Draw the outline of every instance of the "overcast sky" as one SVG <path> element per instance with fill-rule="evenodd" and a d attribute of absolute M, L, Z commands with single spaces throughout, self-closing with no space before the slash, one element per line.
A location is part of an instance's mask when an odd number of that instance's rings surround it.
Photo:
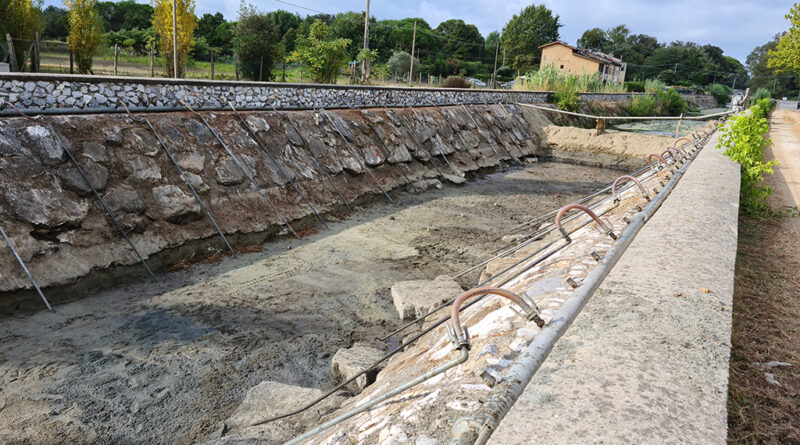
<path fill-rule="evenodd" d="M 792 1 L 782 0 L 716 0 L 661 0 L 655 1 L 633 0 L 543 0 L 544 5 L 559 15 L 562 24 L 561 39 L 573 45 L 586 29 L 597 27 L 604 29 L 625 23 L 632 32 L 651 35 L 663 43 L 676 40 L 691 41 L 702 44 L 709 43 L 721 47 L 726 54 L 745 62 L 746 57 L 754 47 L 765 43 L 777 33 L 788 29 L 790 23 L 784 17 L 792 5 Z M 477 26 L 484 37 L 492 31 L 500 30 L 511 17 L 532 2 L 524 0 L 371 0 L 370 14 L 378 19 L 397 19 L 407 17 L 423 17 L 433 28 L 446 19 L 458 18 Z M 286 0 L 294 4 L 332 14 L 351 10 L 363 11 L 367 0 Z M 196 14 L 221 12 L 229 20 L 236 20 L 239 1 L 196 0 Z M 273 0 L 249 0 L 263 11 L 283 9 L 306 15 L 310 11 Z M 59 0 L 46 0 L 46 4 L 61 5 Z"/>

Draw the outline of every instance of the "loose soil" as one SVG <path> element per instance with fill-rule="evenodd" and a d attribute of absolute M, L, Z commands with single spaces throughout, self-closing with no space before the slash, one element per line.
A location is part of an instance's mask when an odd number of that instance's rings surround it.
<path fill-rule="evenodd" d="M 800 316 L 800 218 L 785 215 L 795 215 L 800 195 L 800 184 L 797 180 L 800 164 L 800 115 L 797 110 L 778 109 L 772 115 L 770 121 L 770 135 L 775 145 L 766 151 L 766 159 L 776 158 L 781 164 L 766 181 L 775 190 L 768 203 L 785 216 L 760 219 L 740 218 L 739 241 L 734 298 L 734 312 L 729 399 L 729 441 L 733 443 L 754 444 L 800 444 Z M 791 365 L 765 369 L 759 365 L 771 361 L 785 362 Z M 769 383 L 765 373 L 771 373 L 779 385 Z"/>
<path fill-rule="evenodd" d="M 148 282 L 114 287 L 81 300 L 57 306 L 55 312 L 18 313 L 0 316 L 0 443 L 104 442 L 186 443 L 202 441 L 240 404 L 247 390 L 265 380 L 324 389 L 334 385 L 329 373 L 330 359 L 336 350 L 358 341 L 371 342 L 400 324 L 388 290 L 397 280 L 430 279 L 441 274 L 452 275 L 487 258 L 489 252 L 503 245 L 497 235 L 530 217 L 546 213 L 598 189 L 620 175 L 618 171 L 545 162 L 486 176 L 461 187 L 450 186 L 416 195 L 400 194 L 395 205 L 377 204 L 358 209 L 344 221 L 332 221 L 329 228 L 300 240 L 284 238 L 265 243 L 261 252 L 246 252 L 214 264 L 195 264 L 161 276 L 163 282 L 157 285 Z M 462 286 L 474 286 L 478 271 L 461 279 Z"/>

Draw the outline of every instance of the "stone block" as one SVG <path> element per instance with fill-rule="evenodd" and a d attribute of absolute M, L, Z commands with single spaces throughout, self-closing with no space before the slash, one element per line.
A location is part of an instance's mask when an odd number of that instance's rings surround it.
<path fill-rule="evenodd" d="M 399 282 L 392 286 L 391 295 L 396 308 L 401 319 L 413 319 L 425 314 L 439 305 L 460 295 L 463 291 L 460 285 L 448 276 L 439 276 L 432 280 L 415 280 Z"/>
<path fill-rule="evenodd" d="M 364 343 L 355 343 L 352 347 L 339 349 L 334 355 L 331 362 L 331 372 L 334 378 L 340 382 L 346 381 L 362 371 L 385 355 L 385 351 L 374 347 Z M 374 382 L 378 373 L 385 366 L 383 363 L 366 374 L 360 376 L 348 385 L 350 389 L 357 393 Z"/>

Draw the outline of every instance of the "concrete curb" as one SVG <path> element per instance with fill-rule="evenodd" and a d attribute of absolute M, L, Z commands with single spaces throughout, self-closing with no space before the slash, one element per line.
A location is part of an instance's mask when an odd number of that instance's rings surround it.
<path fill-rule="evenodd" d="M 668 199 L 640 233 L 576 321 L 559 343 L 489 441 L 502 445 L 536 442 L 552 443 L 725 443 L 727 436 L 727 394 L 733 285 L 737 238 L 739 185 L 739 166 L 722 155 L 714 135 Z"/>

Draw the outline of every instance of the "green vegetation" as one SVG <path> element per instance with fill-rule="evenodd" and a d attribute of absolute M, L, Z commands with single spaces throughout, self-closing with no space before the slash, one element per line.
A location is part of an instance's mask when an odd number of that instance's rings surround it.
<path fill-rule="evenodd" d="M 545 91 L 556 91 L 571 81 L 578 92 L 599 92 L 610 93 L 625 92 L 625 86 L 611 82 L 603 83 L 596 75 L 588 74 L 579 75 L 577 76 L 565 73 L 552 64 L 549 64 L 536 71 L 529 72 L 524 79 L 519 79 L 514 88 L 522 90 Z"/>
<path fill-rule="evenodd" d="M 580 99 L 577 86 L 576 78 L 570 75 L 565 82 L 557 86 L 553 98 L 559 107 L 560 109 L 573 112 L 577 110 L 580 103 Z"/>
<path fill-rule="evenodd" d="M 541 53 L 539 46 L 559 39 L 559 29 L 563 26 L 559 21 L 559 15 L 554 15 L 545 5 L 529 5 L 521 11 L 519 15 L 514 15 L 502 30 L 501 45 L 509 54 L 509 67 L 520 71 L 528 70 L 540 63 Z"/>
<path fill-rule="evenodd" d="M 634 97 L 627 109 L 628 113 L 633 116 L 676 116 L 686 112 L 688 106 L 686 101 L 675 89 L 670 88 L 665 91 L 663 88 L 658 88 L 659 81 L 654 81 L 647 87 L 645 95 L 638 95 Z"/>
<path fill-rule="evenodd" d="M 315 83 L 336 83 L 336 79 L 339 69 L 346 65 L 348 58 L 347 48 L 351 43 L 349 39 L 337 38 L 329 39 L 329 28 L 320 20 L 316 20 L 311 27 L 309 37 L 298 40 L 297 47 L 288 60 L 301 62 L 303 66 L 310 74 Z"/>
<path fill-rule="evenodd" d="M 771 99 L 771 96 L 770 91 L 764 88 L 758 88 L 752 96 L 752 101 L 755 102 L 759 102 L 764 99 L 768 99 L 767 100 Z"/>
<path fill-rule="evenodd" d="M 234 50 L 240 57 L 240 69 L 243 76 L 248 80 L 268 81 L 273 79 L 272 67 L 279 56 L 280 49 L 278 45 L 279 37 L 279 29 L 275 22 L 265 15 L 258 12 L 254 7 L 243 2 L 240 7 L 239 16 L 240 18 L 234 29 Z"/>
<path fill-rule="evenodd" d="M 729 103 L 733 90 L 727 86 L 715 83 L 708 86 L 708 90 L 715 99 L 719 107 L 723 107 Z"/>
<path fill-rule="evenodd" d="M 79 74 L 80 73 L 87 74 L 91 72 L 93 61 L 93 57 L 100 42 L 100 28 L 101 24 L 97 13 L 95 0 L 65 0 L 65 4 L 69 9 L 68 20 L 70 33 L 67 40 L 74 55 Z"/>
<path fill-rule="evenodd" d="M 770 108 L 769 100 L 763 100 L 751 107 L 750 114 L 742 114 L 732 117 L 727 125 L 721 128 L 718 148 L 725 148 L 724 154 L 741 165 L 741 181 L 740 204 L 741 210 L 749 216 L 760 217 L 768 215 L 769 207 L 766 200 L 772 192 L 771 188 L 764 183 L 764 174 L 772 174 L 773 168 L 778 163 L 774 160 L 765 163 L 764 149 L 773 143 L 766 135 L 769 129 L 766 116 Z"/>

